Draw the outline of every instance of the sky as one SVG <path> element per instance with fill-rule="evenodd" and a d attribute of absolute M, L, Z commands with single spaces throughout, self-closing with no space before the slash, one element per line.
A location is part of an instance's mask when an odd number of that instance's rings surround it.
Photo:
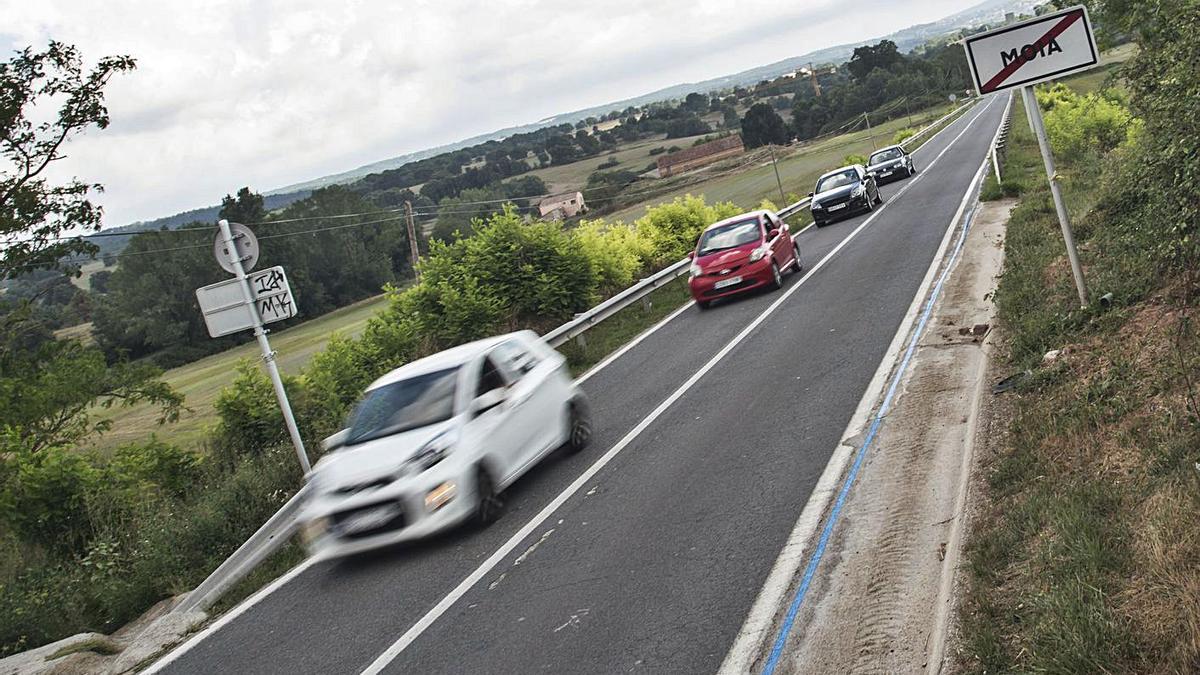
<path fill-rule="evenodd" d="M 76 45 L 90 63 L 105 55 L 129 54 L 139 61 L 136 71 L 116 76 L 105 91 L 112 124 L 104 131 L 92 130 L 71 141 L 51 177 L 102 183 L 106 191 L 93 199 L 104 207 L 106 227 L 151 219 L 215 204 L 244 184 L 263 192 L 411 152 L 684 83 L 718 77 L 829 46 L 874 38 L 971 7 L 978 0 L 600 0 L 588 3 L 541 0 L 256 0 L 0 0 L 0 50 L 7 59 L 15 49 L 44 47 L 50 38 Z"/>

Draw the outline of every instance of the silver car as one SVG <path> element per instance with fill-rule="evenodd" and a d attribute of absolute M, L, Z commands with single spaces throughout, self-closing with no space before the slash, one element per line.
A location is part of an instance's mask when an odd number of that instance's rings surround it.
<path fill-rule="evenodd" d="M 590 439 L 591 425 L 586 397 L 572 380 L 563 357 L 532 332 L 525 331 L 469 343 L 405 365 L 372 382 L 349 418 L 347 428 L 325 440 L 329 452 L 317 463 L 310 481 L 311 496 L 302 511 L 302 534 L 312 555 L 323 557 L 342 555 L 430 535 L 467 521 L 488 525 L 501 514 L 500 492 L 559 446 L 573 452 L 584 449 Z"/>

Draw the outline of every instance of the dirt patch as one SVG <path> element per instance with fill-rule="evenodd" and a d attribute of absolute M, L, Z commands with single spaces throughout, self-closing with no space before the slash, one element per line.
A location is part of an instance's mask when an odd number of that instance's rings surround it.
<path fill-rule="evenodd" d="M 815 581 L 786 662 L 787 672 L 907 673 L 939 670 L 949 616 L 953 571 L 959 558 L 966 478 L 979 419 L 977 404 L 987 378 L 988 353 L 994 312 L 991 297 L 1003 258 L 1003 232 L 1013 202 L 995 202 L 983 206 L 969 232 L 962 256 L 949 278 L 897 398 L 884 423 L 846 503 L 823 571 Z"/>

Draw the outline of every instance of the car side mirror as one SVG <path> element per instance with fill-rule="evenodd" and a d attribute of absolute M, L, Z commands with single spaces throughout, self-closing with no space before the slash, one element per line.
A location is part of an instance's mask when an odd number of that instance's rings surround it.
<path fill-rule="evenodd" d="M 326 452 L 330 452 L 344 446 L 350 435 L 350 429 L 344 429 L 325 438 L 322 442 L 322 447 Z"/>
<path fill-rule="evenodd" d="M 484 393 L 474 399 L 470 406 L 471 417 L 476 417 L 502 404 L 507 399 L 507 393 L 505 389 L 497 388 Z"/>
<path fill-rule="evenodd" d="M 695 258 L 695 252 L 690 250 L 687 254 L 687 259 L 692 260 Z"/>
<path fill-rule="evenodd" d="M 811 198 L 815 196 L 815 194 L 814 192 L 810 192 L 809 194 L 808 192 L 808 197 Z"/>
<path fill-rule="evenodd" d="M 772 240 L 776 238 L 779 234 L 779 229 L 773 229 L 768 232 L 767 237 L 768 240 Z"/>

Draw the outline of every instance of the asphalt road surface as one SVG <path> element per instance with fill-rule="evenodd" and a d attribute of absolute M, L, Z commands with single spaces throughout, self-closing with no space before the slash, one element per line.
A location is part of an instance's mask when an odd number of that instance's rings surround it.
<path fill-rule="evenodd" d="M 634 671 L 699 673 L 716 672 L 904 317 L 986 152 L 1002 116 L 1004 102 L 999 97 L 983 100 L 916 152 L 917 177 L 882 187 L 887 206 L 867 226 L 845 242 L 868 217 L 863 215 L 799 235 L 806 274 L 787 276 L 784 290 L 721 303 L 706 312 L 691 306 L 586 381 L 597 429 L 591 449 L 577 456 L 553 455 L 508 490 L 505 518 L 484 531 L 467 530 L 355 558 L 312 565 L 218 629 L 171 655 L 162 670 L 169 673 L 359 673 L 373 665 L 387 673 L 612 673 Z M 443 600 L 615 444 L 625 439 L 620 452 L 451 603 Z M 730 349 L 730 343 L 758 318 L 758 325 Z M 803 285 L 761 316 L 802 280 Z"/>

